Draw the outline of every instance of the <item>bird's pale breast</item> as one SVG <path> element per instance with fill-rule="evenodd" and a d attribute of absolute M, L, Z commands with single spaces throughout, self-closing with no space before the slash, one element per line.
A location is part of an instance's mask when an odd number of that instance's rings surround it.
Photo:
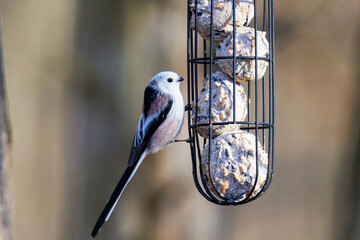
<path fill-rule="evenodd" d="M 179 103 L 179 101 L 175 101 L 173 106 L 166 119 L 163 123 L 156 131 L 152 137 L 150 143 L 150 152 L 156 152 L 160 150 L 174 140 L 181 126 L 184 116 L 184 107 L 182 102 Z"/>

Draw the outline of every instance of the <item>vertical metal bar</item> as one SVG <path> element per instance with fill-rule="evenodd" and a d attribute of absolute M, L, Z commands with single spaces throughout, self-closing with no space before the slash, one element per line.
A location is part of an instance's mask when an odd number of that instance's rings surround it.
<path fill-rule="evenodd" d="M 193 102 L 195 98 L 194 87 L 194 64 L 192 61 L 190 62 L 191 68 L 191 98 L 192 102 Z M 190 42 L 191 40 L 190 48 L 191 60 L 193 59 L 193 32 L 191 29 L 190 36 Z"/>
<path fill-rule="evenodd" d="M 196 153 L 195 149 L 197 148 L 198 150 L 197 154 L 198 152 L 199 159 L 201 156 L 199 146 L 195 145 L 195 143 L 198 143 L 197 133 L 196 132 L 197 127 L 197 123 L 198 122 L 194 123 L 194 127 L 192 129 L 189 127 L 189 135 L 191 136 L 190 140 L 191 152 L 192 155 L 193 179 L 196 187 L 202 196 L 209 201 L 213 202 L 214 201 L 210 198 L 208 196 L 203 190 L 198 180 L 199 180 L 198 172 L 197 167 L 197 160 Z M 194 45 L 193 40 L 193 34 L 192 30 L 189 29 L 190 17 L 190 0 L 188 0 L 188 56 L 188 79 L 190 76 L 189 69 L 191 65 L 191 86 L 189 80 L 188 81 L 188 97 L 190 100 L 190 90 L 189 90 L 191 87 L 192 103 L 194 100 L 194 89 L 196 85 L 197 87 L 197 83 L 196 78 L 194 82 L 193 61 L 193 54 L 194 50 L 193 45 Z M 190 122 L 190 112 L 188 115 L 189 118 L 188 121 L 190 127 L 191 120 Z M 197 22 L 195 19 L 195 27 L 197 30 Z M 189 50 L 191 53 L 191 59 L 189 59 Z M 197 107 L 196 105 L 195 111 L 197 111 Z M 197 32 L 194 33 L 197 34 Z"/>
<path fill-rule="evenodd" d="M 207 40 L 203 39 L 203 48 L 204 48 L 203 52 L 204 60 L 204 65 L 203 63 L 204 67 L 204 76 L 203 76 L 205 79 L 207 72 L 207 64 L 205 63 L 207 56 L 207 46 L 206 41 Z"/>
<path fill-rule="evenodd" d="M 262 96 L 263 100 L 262 109 L 262 120 L 264 124 L 266 121 L 266 90 L 265 86 L 266 78 L 266 74 L 265 74 L 262 79 Z M 266 15 L 267 17 L 266 10 L 266 0 L 264 0 L 263 3 L 263 31 L 266 31 Z M 268 129 L 264 128 L 262 130 L 262 144 L 264 147 L 265 150 L 266 141 L 265 143 L 266 131 Z"/>
<path fill-rule="evenodd" d="M 211 10 L 210 29 L 210 64 L 209 69 L 210 67 L 210 71 L 209 78 L 210 76 L 209 83 L 209 155 L 210 157 L 211 148 L 212 130 L 212 87 L 212 80 L 213 62 L 213 34 L 214 36 L 213 29 L 213 15 L 214 11 L 213 0 L 211 0 Z"/>
<path fill-rule="evenodd" d="M 272 171 L 271 175 L 275 174 L 274 173 L 274 155 L 275 135 L 275 131 L 274 133 L 275 125 L 275 42 L 274 15 L 274 2 L 275 1 L 271 0 L 271 15 L 272 35 L 271 43 L 272 49 L 272 86 L 273 84 L 272 93 L 273 104 L 272 108 L 273 112 L 272 119 L 272 130 L 273 134 L 272 139 L 272 156 L 271 161 L 272 167 Z"/>
<path fill-rule="evenodd" d="M 246 198 L 244 199 L 245 201 L 249 199 L 252 195 L 256 187 L 256 185 L 258 181 L 259 164 L 258 153 L 258 82 L 257 78 L 258 76 L 257 67 L 258 63 L 257 42 L 257 4 L 256 0 L 254 0 L 254 30 L 255 50 L 255 147 L 256 170 L 256 172 L 254 184 L 250 192 Z"/>
<path fill-rule="evenodd" d="M 248 81 L 248 122 L 252 121 L 251 120 L 251 113 L 252 115 L 251 106 L 251 81 Z M 243 60 L 246 61 L 252 61 L 250 60 Z M 250 124 L 248 124 L 248 127 L 250 127 Z M 249 129 L 248 130 L 249 132 Z"/>
<path fill-rule="evenodd" d="M 272 131 L 272 124 L 271 120 L 272 116 L 272 69 L 272 53 L 271 49 L 272 41 L 272 34 L 271 13 L 271 5 L 270 0 L 268 0 L 268 23 L 269 52 L 269 88 L 268 92 L 269 104 L 268 110 L 269 112 L 269 116 L 268 120 L 269 124 L 268 147 L 268 159 L 267 174 L 267 178 L 266 185 L 268 186 L 271 180 L 271 160 L 272 144 L 271 146 L 272 140 L 271 141 Z"/>
<path fill-rule="evenodd" d="M 197 29 L 198 29 L 197 23 L 198 7 L 198 0 L 195 0 L 195 37 L 194 44 L 195 44 L 194 48 L 195 62 L 194 61 L 195 67 L 195 100 L 196 104 L 195 117 L 195 128 L 194 135 L 196 139 L 196 146 L 198 154 L 198 159 L 201 159 L 201 153 L 197 128 L 198 130 L 198 33 Z M 210 192 L 207 188 L 206 184 L 202 181 L 203 185 L 210 198 L 213 199 L 213 197 L 210 193 Z M 201 163 L 199 163 L 199 171 L 201 176 L 203 175 L 201 165 Z M 210 159 L 210 153 L 209 155 L 209 161 Z"/>
<path fill-rule="evenodd" d="M 194 31 L 194 45 L 193 49 L 194 53 L 194 68 L 195 72 L 194 73 L 194 85 L 193 85 L 195 96 L 195 118 L 194 122 L 195 128 L 193 129 L 193 133 L 195 140 L 195 146 L 197 150 L 198 158 L 202 157 L 201 156 L 200 148 L 198 142 L 198 91 L 198 59 L 197 55 L 198 51 L 197 46 L 198 48 L 198 19 L 197 21 L 198 13 L 198 0 L 195 0 L 195 9 L 194 22 L 195 26 Z M 201 166 L 200 162 L 198 166 Z"/>
<path fill-rule="evenodd" d="M 248 81 L 248 107 L 247 105 L 248 110 L 248 114 L 247 121 L 250 122 L 251 120 L 251 113 L 252 115 L 251 106 L 251 81 Z M 251 124 L 248 124 L 248 130 L 247 130 L 249 133 L 249 129 L 251 125 Z M 256 15 L 254 11 L 254 18 L 255 20 L 257 16 Z M 251 27 L 251 22 L 250 20 L 249 27 Z M 251 62 L 251 60 L 245 60 L 243 61 L 247 61 Z"/>
<path fill-rule="evenodd" d="M 190 79 L 190 64 L 191 66 L 190 59 L 190 23 L 189 25 L 190 19 L 190 13 L 191 15 L 190 8 L 190 0 L 187 0 L 187 40 L 187 98 L 188 104 L 191 104 L 190 93 L 191 93 L 190 88 L 191 90 Z M 191 124 L 190 119 L 190 111 L 188 111 L 188 126 L 192 125 Z M 189 127 L 189 136 L 191 139 L 190 129 Z"/>
<path fill-rule="evenodd" d="M 187 103 L 191 105 L 191 89 L 190 70 L 190 64 L 191 66 L 190 57 L 190 44 L 191 46 L 190 37 L 190 30 L 191 32 L 190 25 L 190 19 L 191 15 L 190 8 L 190 0 L 187 0 Z M 188 114 L 188 126 L 189 126 L 188 130 L 189 138 L 191 140 L 192 139 L 191 132 L 191 127 L 190 129 L 191 123 L 191 111 L 193 110 L 189 110 L 187 116 Z M 190 142 L 190 146 L 192 155 L 193 157 L 193 146 L 192 148 L 193 141 L 191 141 Z"/>
<path fill-rule="evenodd" d="M 193 89 L 193 73 L 191 60 L 192 58 L 192 31 L 190 28 L 190 21 L 191 15 L 190 4 L 190 0 L 188 0 L 187 3 L 187 37 L 187 81 L 188 89 L 187 87 L 188 100 L 188 104 L 192 105 L 191 104 L 193 100 L 194 96 Z M 192 161 L 192 172 L 195 185 L 199 190 L 199 185 L 197 181 L 196 153 L 195 150 L 195 139 L 192 133 L 194 129 L 190 127 L 192 123 L 191 122 L 191 114 L 190 112 L 194 110 L 192 109 L 191 108 L 188 112 L 188 131 L 190 142 L 190 146 Z"/>
<path fill-rule="evenodd" d="M 269 185 L 270 177 L 270 155 L 268 154 L 267 170 L 267 174 L 265 182 L 260 192 L 259 191 L 259 195 L 262 195 L 267 189 Z M 263 99 L 263 120 L 264 124 L 266 120 L 266 108 L 265 104 L 266 100 L 266 95 L 265 84 L 266 74 L 262 79 L 262 87 Z M 267 148 L 268 153 L 271 149 L 270 148 L 270 133 L 271 129 L 270 122 L 267 127 L 263 129 L 263 142 L 262 144 L 265 150 L 266 143 L 265 140 L 265 136 L 266 130 L 264 133 L 264 129 L 269 131 L 269 142 L 268 140 L 269 145 Z M 263 9 L 263 31 L 266 31 L 267 27 L 266 26 L 266 16 L 267 11 L 266 10 L 267 6 L 267 2 L 268 1 L 264 0 Z M 270 82 L 272 78 L 270 75 L 270 66 L 269 68 L 269 82 Z M 271 45 L 271 41 L 269 41 L 269 48 Z M 270 11 L 270 7 L 269 6 L 268 11 Z M 270 12 L 268 15 L 270 19 L 270 14 Z M 269 63 L 270 61 L 270 54 L 269 56 Z M 271 91 L 271 88 L 269 88 L 269 91 Z M 269 98 L 271 97 L 269 93 Z M 270 24 L 270 20 L 268 21 Z M 267 35 L 269 36 L 270 33 Z M 267 31 L 270 32 L 269 30 Z M 269 51 L 270 53 L 270 48 Z"/>
<path fill-rule="evenodd" d="M 208 147 L 209 145 L 208 152 L 208 157 L 207 162 L 209 170 L 210 183 L 213 184 L 211 178 L 211 166 L 210 162 L 211 156 L 212 134 L 212 85 L 212 81 L 213 61 L 213 34 L 214 36 L 213 29 L 213 24 L 214 6 L 213 1 L 215 0 L 211 0 L 211 9 L 210 30 L 210 64 L 209 68 L 210 72 L 209 77 L 210 77 L 209 82 L 209 142 Z M 203 184 L 207 193 L 214 201 L 214 202 L 218 202 L 216 198 L 215 198 L 209 190 L 206 184 Z"/>
<path fill-rule="evenodd" d="M 197 134 L 198 120 L 198 30 L 197 22 L 198 10 L 198 0 L 195 0 L 195 18 L 194 16 L 195 22 L 195 27 L 194 40 L 195 44 L 194 48 L 195 62 L 194 61 L 195 67 L 194 65 L 195 72 L 194 76 L 195 78 L 195 82 L 194 86 L 195 90 L 195 106 L 196 104 L 195 111 L 195 126 L 196 126 L 195 130 L 195 134 Z"/>
<path fill-rule="evenodd" d="M 268 0 L 268 12 L 269 12 L 268 16 L 268 20 L 269 24 L 268 23 L 269 41 L 269 93 L 268 91 L 269 97 L 269 125 L 268 148 L 268 157 L 267 178 L 266 183 L 264 189 L 265 190 L 268 188 L 272 180 L 273 174 L 273 154 L 274 150 L 273 139 L 273 121 L 274 107 L 273 102 L 274 104 L 273 98 L 274 94 L 273 93 L 274 86 L 273 85 L 273 79 L 274 77 L 273 72 L 273 68 L 274 62 L 273 49 L 274 41 L 273 43 L 274 28 L 272 19 L 273 15 L 273 8 L 271 7 L 272 3 L 270 2 L 273 0 Z"/>
<path fill-rule="evenodd" d="M 233 39 L 233 54 L 232 58 L 233 62 L 233 122 L 235 125 L 236 119 L 236 9 L 235 0 L 232 0 L 233 19 L 233 33 L 232 31 Z"/>

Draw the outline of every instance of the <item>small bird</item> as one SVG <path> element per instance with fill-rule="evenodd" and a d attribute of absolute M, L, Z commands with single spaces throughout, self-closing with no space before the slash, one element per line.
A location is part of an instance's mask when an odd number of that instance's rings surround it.
<path fill-rule="evenodd" d="M 92 237 L 95 237 L 101 228 L 104 222 L 108 220 L 118 201 L 123 191 L 146 156 L 150 153 L 155 153 L 163 148 L 173 142 L 180 132 L 184 121 L 184 103 L 182 95 L 180 91 L 180 82 L 185 79 L 174 72 L 167 71 L 159 73 L 152 78 L 145 89 L 142 111 L 135 136 L 134 136 L 127 167 L 106 205 L 95 225 L 91 234 Z"/>

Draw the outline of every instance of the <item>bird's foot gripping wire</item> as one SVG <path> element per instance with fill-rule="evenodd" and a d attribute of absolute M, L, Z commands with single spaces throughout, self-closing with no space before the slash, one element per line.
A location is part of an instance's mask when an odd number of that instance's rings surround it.
<path fill-rule="evenodd" d="M 187 104 L 185 107 L 185 111 L 193 110 L 192 109 L 192 108 L 191 104 Z"/>

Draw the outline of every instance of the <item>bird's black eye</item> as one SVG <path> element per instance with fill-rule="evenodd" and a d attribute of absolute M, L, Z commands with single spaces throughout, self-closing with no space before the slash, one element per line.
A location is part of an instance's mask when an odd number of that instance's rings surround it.
<path fill-rule="evenodd" d="M 168 82 L 173 82 L 173 78 L 168 78 L 168 80 L 167 78 Z"/>

